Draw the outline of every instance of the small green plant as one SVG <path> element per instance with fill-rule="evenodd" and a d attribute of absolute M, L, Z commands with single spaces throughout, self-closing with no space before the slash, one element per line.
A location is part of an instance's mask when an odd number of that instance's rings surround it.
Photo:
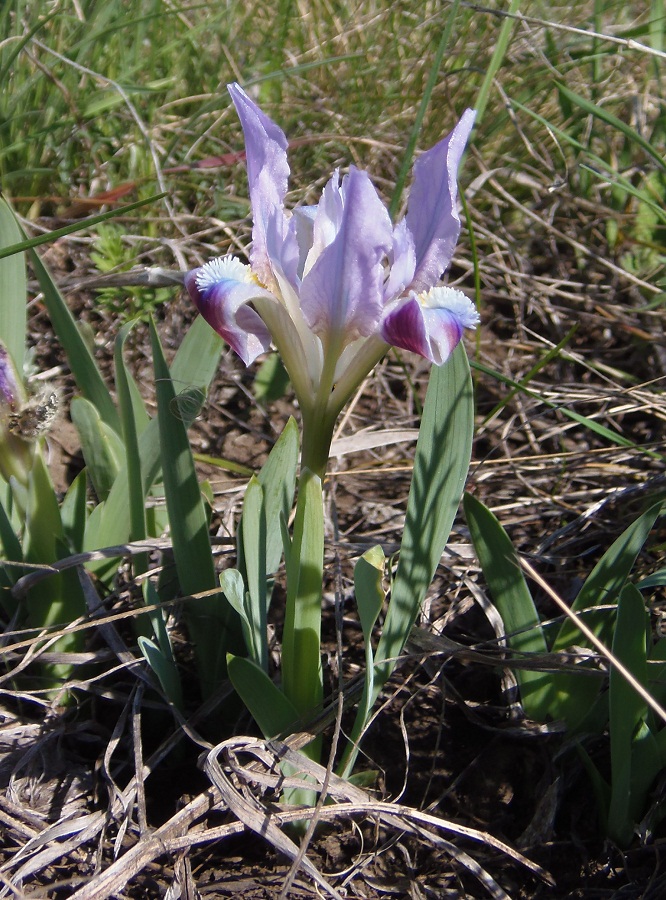
<path fill-rule="evenodd" d="M 96 302 L 119 318 L 120 324 L 134 318 L 147 319 L 155 308 L 173 298 L 173 288 L 155 288 L 137 285 L 127 285 L 122 287 L 111 286 L 99 288 L 96 294 Z M 127 242 L 122 228 L 114 223 L 103 223 L 98 228 L 90 256 L 91 260 L 102 274 L 114 274 L 128 271 L 135 266 L 139 254 L 136 248 Z"/>
<path fill-rule="evenodd" d="M 571 616 L 558 626 L 542 623 L 510 539 L 494 515 L 478 500 L 468 494 L 463 502 L 471 537 L 496 608 L 502 617 L 508 645 L 520 660 L 545 659 L 547 654 L 580 655 L 580 648 L 591 651 L 604 647 L 611 666 L 607 685 L 594 660 L 582 658 L 565 671 L 518 667 L 515 673 L 525 714 L 538 722 L 563 721 L 571 735 L 575 735 L 596 791 L 603 831 L 621 846 L 627 846 L 647 809 L 648 792 L 660 771 L 666 766 L 666 724 L 658 711 L 666 695 L 666 639 L 652 640 L 647 611 L 640 591 L 629 579 L 634 563 L 651 530 L 664 508 L 659 501 L 632 523 L 604 554 L 583 584 L 571 607 Z M 608 730 L 611 765 L 611 784 L 606 783 L 583 748 L 583 741 L 591 735 L 598 738 Z"/>

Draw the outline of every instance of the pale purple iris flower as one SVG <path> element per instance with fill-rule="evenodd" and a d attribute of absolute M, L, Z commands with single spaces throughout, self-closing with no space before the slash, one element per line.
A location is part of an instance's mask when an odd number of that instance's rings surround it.
<path fill-rule="evenodd" d="M 4 344 L 0 340 L 0 476 L 8 482 L 14 477 L 24 486 L 28 485 L 36 448 L 36 442 L 21 435 L 14 420 L 27 400 L 26 391 L 19 378 L 12 359 Z"/>
<path fill-rule="evenodd" d="M 318 206 L 285 210 L 289 172 L 286 137 L 236 83 L 228 87 L 244 131 L 253 226 L 250 266 L 231 256 L 218 258 L 186 274 L 185 284 L 197 308 L 213 328 L 228 342 L 247 366 L 274 343 L 280 353 L 303 410 L 323 407 L 335 415 L 390 345 L 412 351 L 441 366 L 459 343 L 465 327 L 472 328 L 480 321 L 476 309 L 464 293 L 439 283 L 451 260 L 461 227 L 457 209 L 457 170 L 474 121 L 474 112 L 468 109 L 452 132 L 416 161 L 406 216 L 395 227 L 367 173 L 352 166 L 342 180 L 337 169 L 325 186 Z"/>

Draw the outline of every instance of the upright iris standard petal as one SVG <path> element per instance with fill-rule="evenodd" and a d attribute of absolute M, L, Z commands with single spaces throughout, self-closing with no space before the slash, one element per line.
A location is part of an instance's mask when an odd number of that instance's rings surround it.
<path fill-rule="evenodd" d="M 259 315 L 248 304 L 253 300 L 263 297 L 274 299 L 270 293 L 259 287 L 252 277 L 250 268 L 232 257 L 215 259 L 201 267 L 186 273 L 185 285 L 196 307 L 209 324 L 223 337 L 247 365 L 270 347 L 271 339 L 270 332 Z"/>
<path fill-rule="evenodd" d="M 408 227 L 406 219 L 402 219 L 393 230 L 393 246 L 389 261 L 390 269 L 384 289 L 385 303 L 402 294 L 413 281 L 416 263 L 414 240 Z"/>
<path fill-rule="evenodd" d="M 457 210 L 457 174 L 461 158 L 474 123 L 475 115 L 474 110 L 467 110 L 453 131 L 444 139 L 419 157 L 414 167 L 414 180 L 410 191 L 406 221 L 413 238 L 416 254 L 416 271 L 411 287 L 418 292 L 435 286 L 450 264 L 460 231 L 460 222 Z"/>
<path fill-rule="evenodd" d="M 252 101 L 238 84 L 230 84 L 228 88 L 241 122 L 245 139 L 249 190 L 253 219 L 253 245 L 251 259 L 253 268 L 264 285 L 272 286 L 271 258 L 267 248 L 267 235 L 270 229 L 277 230 L 283 237 L 285 228 L 283 204 L 287 191 L 290 171 L 286 152 L 288 143 L 283 131 Z"/>
<path fill-rule="evenodd" d="M 320 336 L 325 345 L 342 337 L 347 344 L 360 336 L 367 336 L 375 331 L 383 309 L 384 262 L 392 246 L 392 229 L 389 216 L 367 174 L 352 167 L 341 185 L 340 194 L 342 205 L 341 216 L 332 225 L 333 240 L 321 250 L 314 264 L 303 279 L 300 296 L 303 315 L 314 332 Z M 315 243 L 318 231 L 325 231 L 330 224 L 330 210 L 321 204 L 314 225 Z"/>
<path fill-rule="evenodd" d="M 479 316 L 473 304 L 463 292 L 447 287 L 437 287 L 419 296 L 414 294 L 385 315 L 381 327 L 381 335 L 386 342 L 394 346 L 417 353 L 437 365 L 443 364 L 449 357 L 461 339 L 465 327 L 473 327 L 479 322 Z"/>

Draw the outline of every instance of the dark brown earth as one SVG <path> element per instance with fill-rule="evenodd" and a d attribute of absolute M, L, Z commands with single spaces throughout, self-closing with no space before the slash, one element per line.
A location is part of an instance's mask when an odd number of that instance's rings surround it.
<path fill-rule="evenodd" d="M 622 851 L 600 836 L 593 792 L 577 753 L 558 729 L 539 729 L 521 716 L 499 669 L 449 651 L 438 655 L 412 647 L 382 696 L 382 709 L 366 737 L 358 769 L 373 771 L 372 795 L 488 834 L 512 846 L 553 876 L 538 876 L 495 847 L 444 832 L 445 848 L 426 827 L 416 834 L 354 815 L 318 827 L 307 857 L 343 896 L 375 898 L 488 897 L 491 893 L 460 861 L 464 850 L 513 898 L 658 898 L 666 896 L 665 826 Z M 89 897 L 239 897 L 255 900 L 280 897 L 291 864 L 267 842 L 248 833 L 195 844 L 197 829 L 230 825 L 231 813 L 205 812 L 182 832 L 183 848 L 151 855 L 133 870 L 129 852 L 211 786 L 196 762 L 206 739 L 212 737 L 211 719 L 180 730 L 156 693 L 145 691 L 134 670 L 119 670 L 102 637 L 91 629 L 88 647 L 108 670 L 93 681 L 83 668 L 74 704 L 61 708 L 8 688 L 0 699 L 4 723 L 0 732 L 0 875 L 15 879 L 21 856 L 26 875 L 0 896 L 68 897 L 125 858 L 128 876 L 110 895 L 101 888 Z M 486 421 L 510 389 L 487 375 L 476 373 L 477 433 L 468 489 L 493 508 L 517 545 L 564 598 L 570 600 L 602 551 L 665 486 L 665 460 L 612 445 L 542 404 L 540 397 L 594 416 L 645 447 L 663 448 L 664 402 L 649 382 L 666 374 L 665 363 L 630 290 L 600 311 L 592 288 L 557 308 L 558 334 L 579 326 L 567 349 L 530 380 L 535 399 L 518 394 Z M 364 664 L 351 589 L 351 564 L 360 543 L 377 542 L 393 553 L 400 539 L 413 445 L 401 444 L 343 457 L 334 463 L 329 482 L 330 537 L 326 554 L 343 600 L 342 655 L 336 651 L 335 580 L 326 586 L 325 659 L 330 690 Z M 194 449 L 257 468 L 293 409 L 290 395 L 263 410 L 252 399 L 252 375 L 228 352 L 191 436 Z M 431 590 L 419 627 L 478 649 L 497 637 L 478 601 L 486 596 L 463 519 L 458 517 L 445 561 Z M 470 356 L 518 381 L 544 350 L 533 336 L 553 309 L 516 310 L 513 300 L 490 282 L 478 345 L 468 342 Z M 422 361 L 388 358 L 379 366 L 348 418 L 344 434 L 368 427 L 416 427 L 428 373 Z M 30 329 L 39 368 L 52 371 L 62 399 L 62 413 L 49 438 L 54 481 L 63 490 L 82 465 L 75 431 L 66 413 L 74 388 L 39 299 L 30 306 Z M 66 290 L 75 315 L 90 324 L 101 369 L 109 376 L 118 319 L 96 304 L 94 291 Z M 240 509 L 243 478 L 202 468 L 216 491 L 215 538 L 227 538 Z M 155 313 L 167 352 L 173 353 L 194 314 L 179 294 Z M 130 360 L 149 401 L 153 392 L 147 329 L 140 324 L 132 334 Z M 91 274 L 65 243 L 46 255 L 57 279 L 64 287 Z M 638 562 L 643 574 L 658 568 L 666 535 L 661 527 Z M 149 760 L 172 734 L 180 738 L 141 780 L 134 777 L 140 759 Z M 134 605 L 131 584 L 122 584 L 106 609 L 120 612 Z M 106 822 L 87 840 L 77 840 L 85 816 L 102 811 Z M 316 897 L 312 881 L 301 871 L 288 896 Z M 660 624 L 666 597 L 657 590 L 649 599 L 655 630 Z M 126 810 L 116 800 L 132 781 L 143 785 Z M 628 388 L 606 374 L 617 367 L 634 374 L 636 383 Z M 189 664 L 187 637 L 176 620 L 176 637 L 185 669 Z M 608 741 L 589 748 L 600 766 L 608 765 Z M 239 713 L 234 733 L 255 735 L 253 724 Z M 654 787 L 652 803 L 665 804 L 663 776 Z M 117 629 L 136 654 L 131 630 L 121 620 Z M 190 685 L 190 713 L 197 709 L 196 688 Z M 544 597 L 539 598 L 544 615 L 556 614 Z"/>

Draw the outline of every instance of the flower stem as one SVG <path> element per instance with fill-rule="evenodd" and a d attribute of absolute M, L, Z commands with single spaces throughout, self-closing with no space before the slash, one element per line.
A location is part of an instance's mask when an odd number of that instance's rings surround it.
<path fill-rule="evenodd" d="M 321 637 L 321 614 L 324 546 L 324 524 L 321 479 L 307 468 L 301 472 L 293 536 L 287 555 L 287 598 L 282 650 L 282 685 L 284 693 L 301 715 L 307 716 L 321 704 L 323 695 L 322 673 L 320 649 Z M 320 749 L 318 740 L 308 753 L 314 760 L 318 758 Z"/>
<path fill-rule="evenodd" d="M 309 470 L 314 473 L 323 481 L 326 472 L 335 422 L 337 417 L 326 413 L 326 410 L 319 406 L 302 410 L 302 421 L 303 425 L 301 457 L 301 471 Z"/>

